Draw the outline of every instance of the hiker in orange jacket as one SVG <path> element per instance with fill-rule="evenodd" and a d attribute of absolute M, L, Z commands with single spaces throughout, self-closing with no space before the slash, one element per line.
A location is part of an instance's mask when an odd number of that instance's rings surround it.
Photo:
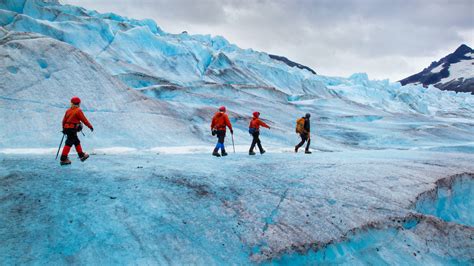
<path fill-rule="evenodd" d="M 67 135 L 67 138 L 62 152 L 60 164 L 65 165 L 72 164 L 68 157 L 71 147 L 74 145 L 79 157 L 81 161 L 85 161 L 89 156 L 88 154 L 83 152 L 80 143 L 77 133 L 82 130 L 82 122 L 93 132 L 93 127 L 87 119 L 84 114 L 80 108 L 81 101 L 79 97 L 73 97 L 71 100 L 71 106 L 66 112 L 62 121 L 63 133 Z"/>
<path fill-rule="evenodd" d="M 257 143 L 260 153 L 260 154 L 264 154 L 265 152 L 261 144 L 261 142 L 259 138 L 260 130 L 260 126 L 270 129 L 270 127 L 265 123 L 259 119 L 260 112 L 255 112 L 254 111 L 252 120 L 250 121 L 249 128 L 249 132 L 252 136 L 253 138 L 249 151 L 249 155 L 255 155 L 254 148 Z"/>
<path fill-rule="evenodd" d="M 228 127 L 232 135 L 233 133 L 233 129 L 227 114 L 226 113 L 226 109 L 223 105 L 219 108 L 219 112 L 215 113 L 215 114 L 212 120 L 211 126 L 212 136 L 216 135 L 218 139 L 218 141 L 212 154 L 213 155 L 217 157 L 221 156 L 218 152 L 220 148 L 222 156 L 226 156 L 227 154 L 225 150 L 224 143 L 224 141 L 226 133 L 226 128 Z"/>

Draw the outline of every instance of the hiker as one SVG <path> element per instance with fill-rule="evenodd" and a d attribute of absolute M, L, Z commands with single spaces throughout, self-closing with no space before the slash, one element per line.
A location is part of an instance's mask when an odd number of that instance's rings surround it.
<path fill-rule="evenodd" d="M 296 133 L 300 134 L 301 140 L 301 142 L 295 146 L 295 153 L 297 153 L 299 148 L 304 145 L 305 141 L 307 143 L 305 151 L 306 154 L 310 154 L 312 153 L 309 149 L 311 139 L 310 134 L 310 116 L 312 116 L 308 113 L 303 117 L 299 118 L 297 121 L 296 129 Z"/>
<path fill-rule="evenodd" d="M 89 122 L 80 108 L 81 101 L 79 97 L 73 97 L 71 100 L 71 106 L 66 112 L 63 119 L 62 124 L 63 128 L 63 132 L 67 137 L 62 153 L 60 161 L 60 165 L 67 165 L 72 164 L 68 157 L 71 147 L 74 145 L 78 155 L 81 161 L 84 162 L 89 156 L 88 154 L 83 152 L 80 143 L 77 133 L 82 130 L 82 122 L 92 131 L 94 130 L 92 125 Z"/>
<path fill-rule="evenodd" d="M 227 114 L 226 113 L 226 108 L 223 106 L 221 106 L 214 116 L 212 120 L 211 127 L 212 134 L 213 136 L 217 136 L 218 140 L 218 141 L 212 154 L 214 156 L 218 157 L 223 156 L 227 156 L 224 145 L 224 141 L 226 133 L 226 128 L 228 127 L 230 131 L 231 134 L 233 134 L 233 129 Z M 221 149 L 221 155 L 217 152 Z"/>
<path fill-rule="evenodd" d="M 264 154 L 265 152 L 261 144 L 261 142 L 259 138 L 260 130 L 260 126 L 270 129 L 270 127 L 265 123 L 259 119 L 260 114 L 259 112 L 255 112 L 254 111 L 252 120 L 250 121 L 249 128 L 249 133 L 251 134 L 253 138 L 249 151 L 249 155 L 253 155 L 257 154 L 253 151 L 255 146 L 256 145 L 257 145 L 260 152 L 260 154 Z"/>

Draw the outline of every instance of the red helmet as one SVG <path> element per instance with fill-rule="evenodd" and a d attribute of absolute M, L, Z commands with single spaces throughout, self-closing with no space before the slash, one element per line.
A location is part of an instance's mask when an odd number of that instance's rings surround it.
<path fill-rule="evenodd" d="M 253 112 L 253 116 L 256 118 L 258 118 L 260 114 L 259 112 Z"/>
<path fill-rule="evenodd" d="M 219 109 L 219 111 L 224 112 L 226 112 L 226 107 L 225 106 L 221 106 Z"/>
<path fill-rule="evenodd" d="M 71 103 L 77 105 L 81 103 L 81 99 L 79 97 L 75 96 L 71 98 Z"/>

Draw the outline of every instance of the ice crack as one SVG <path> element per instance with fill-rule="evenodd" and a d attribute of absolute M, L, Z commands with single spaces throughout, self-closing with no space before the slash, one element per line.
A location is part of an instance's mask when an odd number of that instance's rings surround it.
<path fill-rule="evenodd" d="M 277 214 L 281 204 L 285 199 L 287 195 L 289 188 L 287 188 L 280 196 L 280 197 L 279 201 L 277 205 L 271 212 L 269 216 L 265 218 L 265 224 L 262 231 L 263 231 L 264 234 L 267 230 L 270 224 L 274 224 L 274 218 Z"/>

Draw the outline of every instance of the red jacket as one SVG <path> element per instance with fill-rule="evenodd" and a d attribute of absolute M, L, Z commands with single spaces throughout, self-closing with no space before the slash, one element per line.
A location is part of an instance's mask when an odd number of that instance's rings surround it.
<path fill-rule="evenodd" d="M 230 127 L 229 128 L 232 132 L 232 126 L 228 117 L 228 115 L 222 112 L 217 112 L 214 116 L 212 120 L 211 126 L 211 130 L 215 129 L 216 130 L 222 130 L 226 131 L 226 127 Z"/>
<path fill-rule="evenodd" d="M 64 129 L 70 128 L 74 128 L 81 122 L 82 122 L 88 127 L 92 129 L 92 126 L 85 116 L 81 109 L 79 107 L 73 106 L 67 110 L 64 116 L 62 123 Z"/>
<path fill-rule="evenodd" d="M 269 129 L 270 127 L 265 123 L 258 118 L 255 117 L 250 121 L 249 128 L 253 128 L 257 130 L 259 130 L 260 126 L 264 127 Z"/>

